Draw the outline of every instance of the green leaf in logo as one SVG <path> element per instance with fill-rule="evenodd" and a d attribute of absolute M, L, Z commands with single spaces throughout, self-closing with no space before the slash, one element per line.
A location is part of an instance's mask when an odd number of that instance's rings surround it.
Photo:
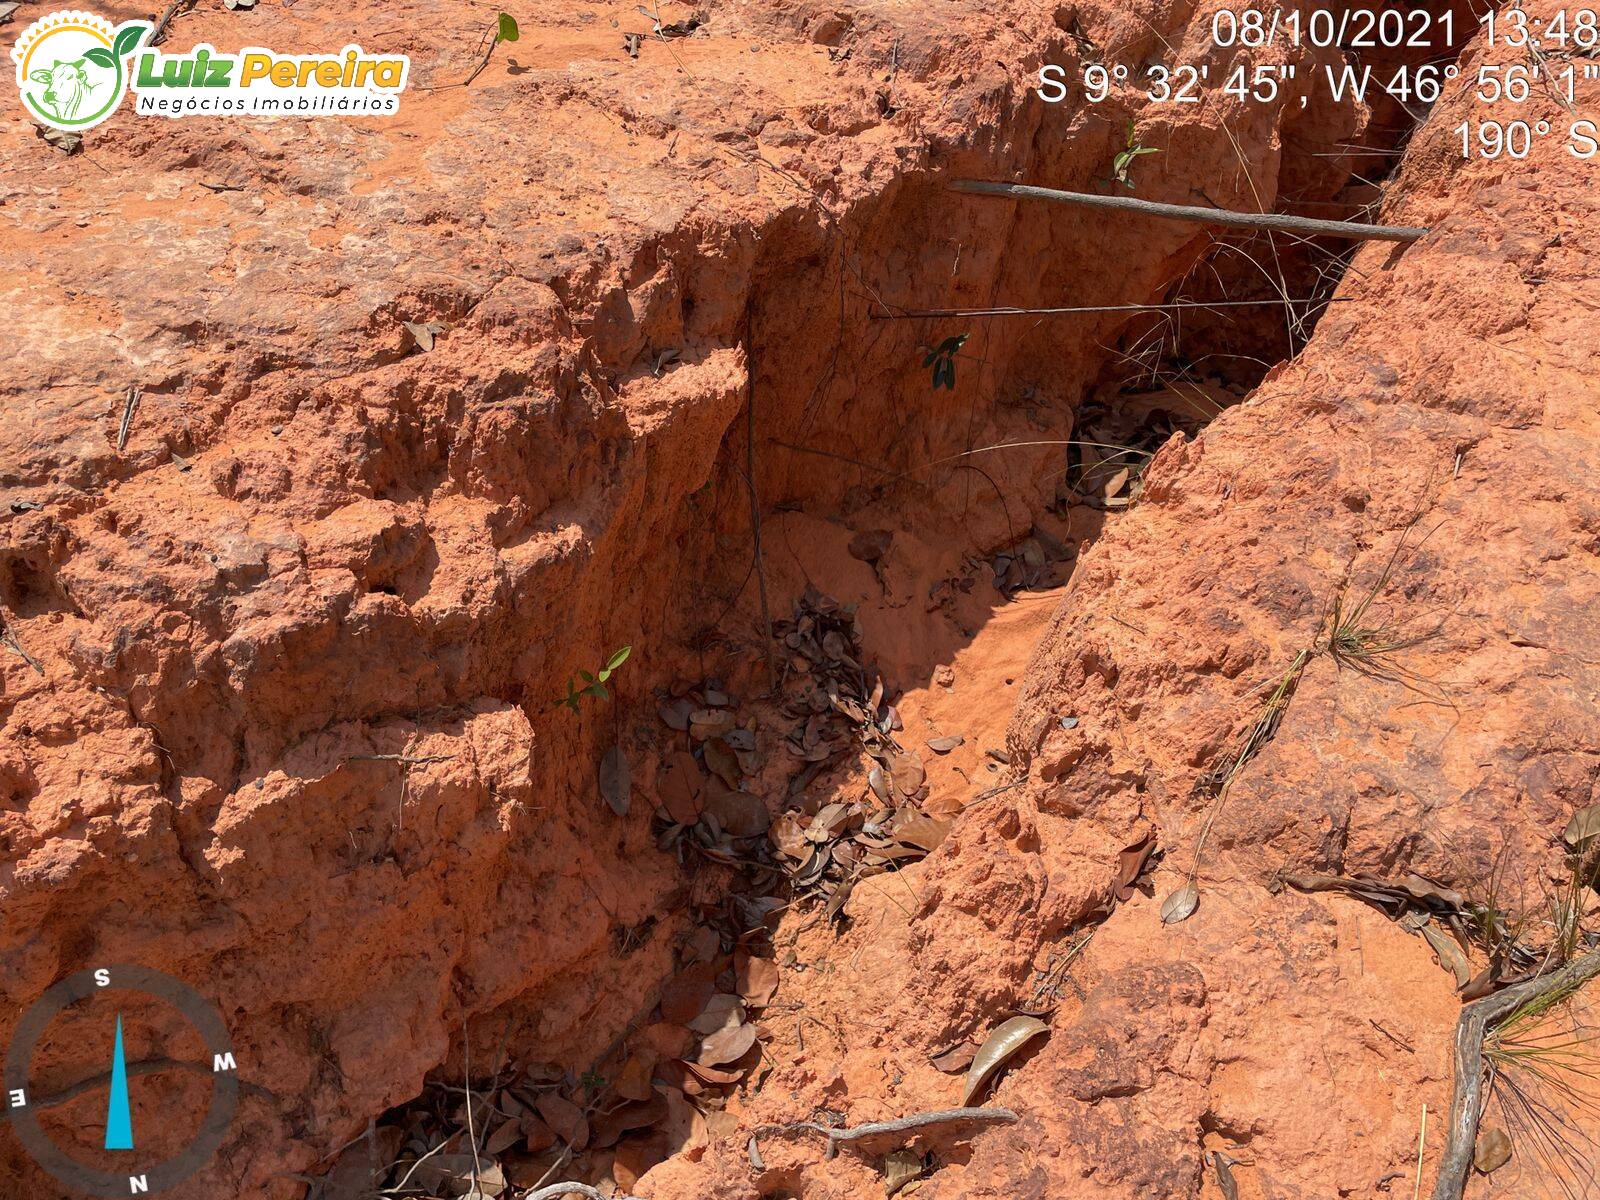
<path fill-rule="evenodd" d="M 110 69 L 114 67 L 116 62 L 111 51 L 99 46 L 91 48 L 84 53 L 84 59 L 100 67 Z"/>
<path fill-rule="evenodd" d="M 150 29 L 149 25 L 135 23 L 121 28 L 115 35 L 112 56 L 117 59 L 121 59 L 134 51 Z"/>
<path fill-rule="evenodd" d="M 519 39 L 519 30 L 516 20 L 508 13 L 500 11 L 498 19 L 497 41 L 514 42 Z"/>

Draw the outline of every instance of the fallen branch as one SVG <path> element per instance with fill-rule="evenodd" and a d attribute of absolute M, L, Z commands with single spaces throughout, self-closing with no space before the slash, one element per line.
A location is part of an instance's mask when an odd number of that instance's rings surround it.
<path fill-rule="evenodd" d="M 1484 1040 L 1491 1030 L 1529 1002 L 1552 992 L 1573 990 L 1600 974 L 1600 950 L 1591 951 L 1554 972 L 1509 987 L 1486 998 L 1464 1005 L 1458 1022 L 1454 1052 L 1455 1080 L 1445 1146 L 1431 1200 L 1462 1200 L 1466 1179 L 1472 1166 L 1475 1144 L 1483 1108 Z"/>
<path fill-rule="evenodd" d="M 142 393 L 142 389 L 137 383 L 130 386 L 126 395 L 124 407 L 119 426 L 116 445 L 119 452 L 125 449 L 134 415 L 137 410 Z"/>
<path fill-rule="evenodd" d="M 39 661 L 35 658 L 23 647 L 14 630 L 0 620 L 0 631 L 6 644 L 13 650 L 37 673 L 42 676 L 46 673 Z"/>
<path fill-rule="evenodd" d="M 1354 301 L 1354 297 L 1329 297 L 1281 298 L 1264 300 L 1236 301 L 1177 301 L 1165 303 L 1043 307 L 1010 307 L 927 309 L 901 309 L 883 312 L 869 312 L 869 319 L 874 320 L 1076 314 L 1128 312 L 1133 313 L 1191 309 L 1214 310 L 1248 307 L 1279 307 L 1296 304 L 1311 306 Z"/>
<path fill-rule="evenodd" d="M 762 1126 L 752 1132 L 748 1145 L 748 1154 L 753 1166 L 764 1169 L 758 1146 L 759 1135 L 808 1131 L 822 1133 L 828 1140 L 825 1159 L 835 1158 L 839 1145 L 883 1135 L 911 1133 L 933 1126 L 952 1123 L 1011 1124 L 1018 1120 L 1017 1113 L 1005 1108 L 960 1108 L 956 1109 L 918 1113 L 897 1119 L 841 1129 L 813 1122 L 799 1122 L 787 1124 Z"/>
<path fill-rule="evenodd" d="M 395 762 L 405 765 L 416 765 L 450 761 L 454 759 L 455 755 L 408 756 L 398 754 L 352 755 L 346 762 Z"/>
<path fill-rule="evenodd" d="M 1128 197 L 1079 193 L 1012 183 L 957 179 L 951 186 L 956 191 L 1018 199 L 1039 199 L 1096 208 L 1138 213 L 1148 216 L 1244 229 L 1282 231 L 1308 236 L 1328 236 L 1364 240 L 1410 242 L 1420 239 L 1430 231 L 1424 227 L 1389 226 L 1301 217 L 1285 214 L 1251 213 L 1198 206 L 1169 204 Z"/>
<path fill-rule="evenodd" d="M 161 43 L 165 37 L 169 26 L 179 10 L 194 0 L 172 0 L 157 22 L 148 40 L 148 45 L 152 47 Z"/>

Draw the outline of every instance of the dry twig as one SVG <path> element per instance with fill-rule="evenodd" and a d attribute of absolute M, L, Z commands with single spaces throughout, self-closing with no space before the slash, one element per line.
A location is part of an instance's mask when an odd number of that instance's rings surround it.
<path fill-rule="evenodd" d="M 760 1135 L 808 1131 L 822 1133 L 828 1140 L 825 1159 L 835 1158 L 839 1145 L 891 1134 L 914 1133 L 930 1127 L 952 1123 L 1011 1124 L 1018 1120 L 1017 1113 L 1005 1108 L 960 1108 L 912 1114 L 902 1118 L 841 1129 L 813 1122 L 799 1122 L 758 1127 L 750 1136 L 748 1151 L 751 1163 L 761 1170 L 762 1162 L 757 1145 Z"/>
<path fill-rule="evenodd" d="M 1558 969 L 1464 1006 L 1457 1026 L 1454 1054 L 1455 1076 L 1446 1142 L 1431 1200 L 1461 1200 L 1472 1162 L 1482 1110 L 1485 1075 L 1484 1044 L 1489 1032 L 1527 1005 L 1553 993 L 1572 992 L 1600 973 L 1600 950 L 1592 951 Z"/>
<path fill-rule="evenodd" d="M 1129 197 L 1081 193 L 1004 182 L 957 180 L 950 186 L 957 191 L 1016 199 L 1040 199 L 1095 208 L 1127 211 L 1155 217 L 1236 228 L 1283 231 L 1306 235 L 1403 242 L 1416 241 L 1430 232 L 1427 228 L 1362 224 L 1271 213 L 1250 213 L 1198 206 L 1167 204 Z"/>

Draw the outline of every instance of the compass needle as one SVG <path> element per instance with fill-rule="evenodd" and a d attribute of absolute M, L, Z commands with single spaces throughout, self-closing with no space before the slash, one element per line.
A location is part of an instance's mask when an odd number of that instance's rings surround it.
<path fill-rule="evenodd" d="M 28 1156 L 67 1190 L 32 1193 L 123 1200 L 152 1197 L 172 1189 L 204 1170 L 226 1139 L 239 1103 L 240 1069 L 226 1025 L 214 1002 L 181 980 L 143 965 L 122 963 L 86 968 L 57 981 L 23 1011 L 6 1050 L 0 1082 L 0 1113 Z M 42 1043 L 57 1021 L 79 1004 L 70 1032 L 115 1023 L 110 1067 L 47 1095 L 34 1084 Z M 93 1149 L 96 1156 L 111 1152 L 99 1165 L 83 1162 L 56 1141 L 41 1119 L 48 1111 L 105 1088 L 103 1149 Z M 209 1090 L 183 1083 L 151 1088 L 136 1147 L 129 1083 L 132 1077 L 176 1072 L 209 1080 Z M 139 1031 L 136 1061 L 129 1064 L 123 1001 L 97 999 L 119 991 L 140 994 L 155 1006 L 135 1010 Z M 98 1121 L 87 1113 L 76 1133 L 99 1143 Z M 78 1039 L 78 1050 L 92 1052 L 103 1046 L 96 1035 Z M 20 1195 L 0 1173 L 0 1200 Z M 57 1130 L 72 1123 L 70 1113 L 58 1113 L 50 1122 Z M 157 1094 L 165 1097 L 159 1111 L 153 1102 Z M 51 1050 L 58 1060 L 63 1049 L 57 1044 Z"/>
<path fill-rule="evenodd" d="M 105 1148 L 109 1150 L 134 1150 L 121 1014 L 117 1018 L 106 1123 Z"/>

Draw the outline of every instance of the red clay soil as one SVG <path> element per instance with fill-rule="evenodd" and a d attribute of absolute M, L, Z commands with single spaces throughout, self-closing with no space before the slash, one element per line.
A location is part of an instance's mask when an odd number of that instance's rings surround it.
<path fill-rule="evenodd" d="M 1242 1199 L 1401 1195 L 1411 1188 L 1425 1103 L 1424 1187 L 1437 1161 L 1458 995 L 1424 941 L 1359 901 L 1285 889 L 1283 872 L 1419 874 L 1471 892 L 1502 856 L 1533 886 L 1560 869 L 1553 839 L 1596 789 L 1597 391 L 1592 375 L 1597 242 L 1591 168 L 1548 144 L 1524 162 L 1462 163 L 1451 139 L 1468 101 L 1448 95 L 1411 142 L 1381 216 L 1434 229 L 1420 244 L 1363 248 L 1306 351 L 1192 440 L 1176 437 L 1146 470 L 1141 500 L 1105 530 L 1050 517 L 1060 446 L 980 455 L 983 472 L 924 465 L 992 442 L 1063 440 L 1127 320 L 874 322 L 879 305 L 1126 304 L 1162 299 L 1212 245 L 1191 227 L 950 195 L 962 175 L 1094 189 L 1137 121 L 1139 196 L 1247 208 L 1338 196 L 1355 162 L 1285 148 L 1362 141 L 1370 112 L 1291 91 L 1271 106 L 1045 107 L 1029 91 L 1040 62 L 1208 54 L 1209 4 L 718 4 L 694 38 L 622 40 L 649 25 L 630 4 L 537 2 L 472 87 L 410 93 L 385 123 L 110 120 L 67 157 L 13 115 L 0 122 L 10 352 L 0 384 L 0 1042 L 54 979 L 102 961 L 135 961 L 190 980 L 223 1008 L 249 1087 L 225 1149 L 174 1196 L 290 1197 L 384 1112 L 509 1025 L 513 1056 L 582 1069 L 653 1005 L 687 929 L 684 871 L 652 830 L 657 688 L 715 673 L 749 696 L 764 678 L 749 496 L 758 496 L 769 611 L 783 618 L 807 583 L 862 608 L 863 641 L 899 692 L 907 740 L 961 731 L 969 742 L 930 766 L 930 804 L 957 821 L 928 860 L 856 890 L 845 928 L 792 911 L 774 935 L 785 966 L 758 1087 L 735 1097 L 717 1140 L 694 1136 L 631 1187 L 651 1200 L 882 1196 L 880 1159 L 781 1136 L 748 1159 L 748 1130 L 833 1112 L 848 1125 L 958 1104 L 962 1083 L 929 1059 L 1027 1004 L 1042 969 L 1094 928 L 1042 1042 L 998 1083 L 1016 1125 L 935 1141 L 921 1199 L 1223 1196 L 1209 1151 L 1226 1152 Z M 171 42 L 313 50 L 348 42 L 411 55 L 418 84 L 462 77 L 492 11 L 459 3 L 351 7 L 309 0 L 180 15 Z M 1398 680 L 1312 659 L 1275 737 L 1231 782 L 1199 863 L 1196 915 L 1163 927 L 1157 907 L 1188 875 L 1211 801 L 1195 791 L 1341 596 L 1381 585 L 1373 612 L 1431 635 L 1404 654 Z M 1075 551 L 1066 591 L 926 598 L 1038 521 Z M 1163 853 L 1151 882 L 1101 920 L 1122 849 L 1151 832 Z M 633 811 L 617 818 L 596 789 L 596 763 L 619 739 L 638 760 Z M 556 711 L 569 677 L 628 644 L 610 703 Z M 0 1196 L 64 1195 L 0 1132 Z M 1468 1195 L 1538 1195 L 1547 1173 L 1522 1153 Z M 926 348 L 970 329 L 952 391 L 930 389 Z M 853 530 L 896 531 L 881 574 L 846 551 Z M 104 1067 L 59 1037 L 48 1072 L 62 1086 Z M 401 322 L 449 327 L 425 353 Z M 124 448 L 116 440 L 130 387 L 141 390 Z"/>

